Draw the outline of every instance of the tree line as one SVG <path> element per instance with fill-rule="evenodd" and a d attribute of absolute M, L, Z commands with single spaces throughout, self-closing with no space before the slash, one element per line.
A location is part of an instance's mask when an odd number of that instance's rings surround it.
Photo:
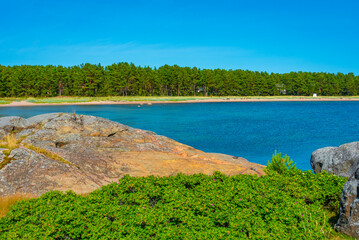
<path fill-rule="evenodd" d="M 313 72 L 293 72 L 281 74 L 244 70 L 205 69 L 164 65 L 158 68 L 136 66 L 132 63 L 121 62 L 106 66 L 88 63 L 69 67 L 48 65 L 44 66 L 38 65 L 4 66 L 0 65 L 0 97 L 44 97 L 67 96 L 270 96 L 287 95 L 310 96 L 314 93 L 324 96 L 348 96 L 359 95 L 359 77 L 353 74 Z"/>

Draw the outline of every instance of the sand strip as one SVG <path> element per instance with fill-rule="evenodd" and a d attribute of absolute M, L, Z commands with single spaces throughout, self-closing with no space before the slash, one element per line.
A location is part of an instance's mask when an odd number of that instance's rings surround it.
<path fill-rule="evenodd" d="M 314 102 L 327 101 L 359 101 L 359 98 L 352 99 L 350 98 L 289 98 L 260 98 L 256 99 L 252 98 L 232 99 L 222 98 L 224 99 L 205 99 L 178 101 L 163 101 L 159 100 L 157 101 L 99 101 L 83 102 L 61 103 L 33 103 L 25 101 L 14 101 L 9 104 L 0 104 L 0 107 L 22 107 L 45 106 L 70 105 L 132 105 L 146 105 L 159 104 L 182 103 L 204 103 L 227 102 L 306 102 L 310 101 Z"/>

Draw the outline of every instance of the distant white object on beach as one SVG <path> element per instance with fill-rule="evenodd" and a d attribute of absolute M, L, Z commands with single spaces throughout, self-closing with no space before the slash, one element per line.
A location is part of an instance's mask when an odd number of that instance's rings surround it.
<path fill-rule="evenodd" d="M 315 93 L 314 92 L 313 97 L 317 97 L 317 94 Z"/>

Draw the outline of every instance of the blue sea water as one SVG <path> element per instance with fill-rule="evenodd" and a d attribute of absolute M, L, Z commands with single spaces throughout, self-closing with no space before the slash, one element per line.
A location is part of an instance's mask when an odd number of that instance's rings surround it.
<path fill-rule="evenodd" d="M 335 146 L 354 141 L 359 141 L 359 102 L 256 102 L 236 103 L 228 102 L 226 103 L 196 103 L 174 104 L 134 105 L 96 105 L 78 106 L 74 105 L 60 106 L 14 107 L 8 107 L 0 108 L 0 117 L 7 116 L 20 116 L 26 118 L 40 114 L 54 112 L 65 112 L 98 116 L 106 118 L 134 127 L 153 131 L 158 134 L 166 136 L 193 147 L 208 152 L 223 153 L 243 157 L 252 162 L 267 164 L 275 150 L 290 156 L 301 170 L 310 170 L 310 155 L 316 149 L 328 146 Z"/>

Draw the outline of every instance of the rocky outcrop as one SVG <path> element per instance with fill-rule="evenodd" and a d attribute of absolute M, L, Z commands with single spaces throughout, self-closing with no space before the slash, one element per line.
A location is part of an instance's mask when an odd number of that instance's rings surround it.
<path fill-rule="evenodd" d="M 311 158 L 310 162 L 313 169 L 315 173 L 319 173 L 324 170 L 330 173 L 340 176 L 349 177 L 355 172 L 357 167 L 359 163 L 359 142 L 353 142 L 351 143 L 344 144 L 338 147 L 327 147 L 319 149 L 313 152 Z"/>
<path fill-rule="evenodd" d="M 117 180 L 126 173 L 132 176 L 146 176 L 150 175 L 167 176 L 174 175 L 180 172 L 187 174 L 202 173 L 211 174 L 215 171 L 220 171 L 229 175 L 244 173 L 262 175 L 264 166 L 248 162 L 246 159 L 220 154 L 206 153 L 152 132 L 133 128 L 106 119 L 90 116 L 62 113 L 53 113 L 36 116 L 28 119 L 17 117 L 6 117 L 0 118 L 0 140 L 0 196 L 10 195 L 16 193 L 28 193 L 39 195 L 50 190 L 72 190 L 78 193 L 85 193 Z"/>
<path fill-rule="evenodd" d="M 359 185 L 359 142 L 354 142 L 345 144 L 338 147 L 328 147 L 319 149 L 312 153 L 311 160 L 311 165 L 315 173 L 319 173 L 325 170 L 326 171 L 333 174 L 349 178 L 345 184 L 341 195 L 340 206 L 339 219 L 335 227 L 338 230 L 345 234 L 359 238 L 359 191 L 358 193 Z"/>
<path fill-rule="evenodd" d="M 359 238 L 359 194 L 358 190 L 359 184 L 359 166 L 354 173 L 348 180 L 343 187 L 343 191 L 341 196 L 340 205 L 340 212 L 339 219 L 335 227 L 335 228 L 344 233 L 348 235 L 355 236 L 353 237 Z"/>

